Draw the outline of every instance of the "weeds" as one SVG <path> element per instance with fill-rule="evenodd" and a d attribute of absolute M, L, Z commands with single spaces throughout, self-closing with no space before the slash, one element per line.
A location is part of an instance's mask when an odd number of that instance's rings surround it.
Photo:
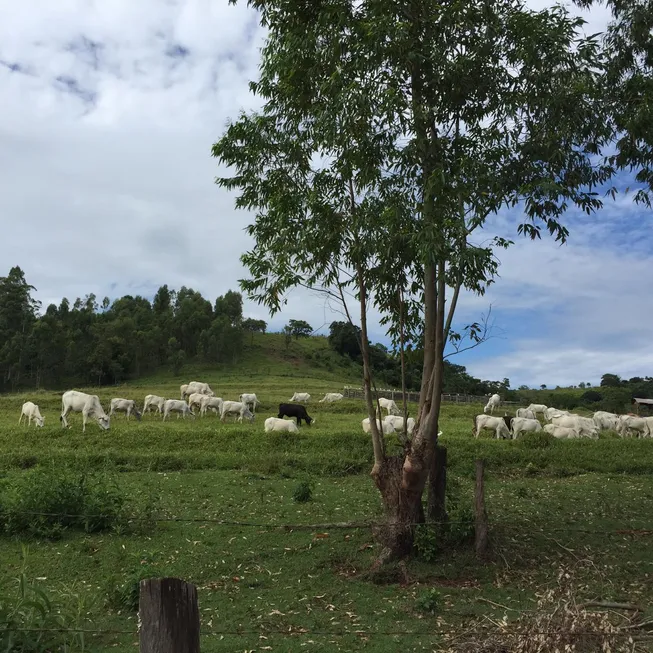
<path fill-rule="evenodd" d="M 28 578 L 27 572 L 27 549 L 23 546 L 23 557 L 20 575 L 12 582 L 6 582 L 4 586 L 0 586 L 0 649 L 4 651 L 15 651 L 35 653 L 47 653 L 54 651 L 69 653 L 87 650 L 84 633 L 79 631 L 84 625 L 86 613 L 90 607 L 83 596 L 72 591 L 72 589 L 60 591 L 53 596 L 45 591 L 37 580 Z"/>

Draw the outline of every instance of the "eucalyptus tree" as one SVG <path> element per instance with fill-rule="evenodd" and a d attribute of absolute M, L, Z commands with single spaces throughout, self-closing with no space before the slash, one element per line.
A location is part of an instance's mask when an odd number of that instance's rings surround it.
<path fill-rule="evenodd" d="M 610 103 L 610 115 L 616 135 L 614 146 L 606 160 L 618 169 L 634 172 L 638 188 L 634 195 L 635 202 L 651 207 L 653 188 L 653 125 L 651 119 L 653 108 L 653 0 L 607 0 L 606 4 L 613 14 L 603 39 L 607 73 L 603 76 L 605 91 Z M 599 3 L 595 0 L 575 0 L 576 4 L 587 8 Z"/>
<path fill-rule="evenodd" d="M 516 232 L 532 239 L 540 238 L 542 228 L 563 243 L 569 234 L 560 218 L 571 204 L 591 213 L 602 206 L 594 187 L 610 178 L 613 169 L 594 160 L 610 134 L 601 87 L 602 61 L 597 39 L 580 36 L 582 21 L 558 7 L 537 12 L 528 10 L 520 0 L 474 0 L 446 3 L 429 0 L 251 0 L 268 32 L 262 52 L 259 79 L 250 83 L 251 91 L 264 100 L 262 111 L 239 115 L 213 147 L 213 155 L 233 172 L 217 178 L 218 185 L 237 191 L 236 206 L 256 213 L 248 230 L 255 247 L 241 257 L 250 274 L 240 284 L 251 298 L 266 305 L 272 314 L 281 309 L 286 292 L 297 286 L 321 287 L 341 298 L 350 319 L 345 292 L 353 294 L 359 303 L 364 382 L 375 460 L 371 473 L 389 519 L 377 535 L 385 545 L 381 561 L 411 551 L 415 524 L 423 520 L 422 497 L 438 435 L 445 344 L 451 335 L 458 298 L 463 291 L 482 293 L 495 278 L 499 263 L 494 250 L 512 245 L 511 239 L 486 236 L 483 246 L 475 241 L 489 217 L 504 208 L 519 206 L 524 214 Z M 389 456 L 374 418 L 367 332 L 367 311 L 374 304 L 391 333 L 423 334 L 424 357 L 417 424 L 401 455 Z"/>

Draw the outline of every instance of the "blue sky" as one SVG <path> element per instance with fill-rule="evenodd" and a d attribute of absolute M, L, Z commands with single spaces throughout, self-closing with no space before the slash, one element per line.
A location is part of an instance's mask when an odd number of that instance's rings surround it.
<path fill-rule="evenodd" d="M 257 74 L 259 50 L 265 35 L 254 13 L 242 2 L 235 7 L 213 0 L 114 0 L 104 3 L 64 0 L 54 3 L 0 3 L 0 85 L 4 107 L 0 131 L 0 189 L 4 229 L 0 252 L 6 268 L 20 264 L 44 305 L 92 293 L 113 298 L 127 293 L 151 296 L 159 285 L 194 287 L 211 300 L 236 286 L 244 274 L 238 256 L 252 245 L 243 230 L 252 217 L 233 208 L 233 196 L 212 183 L 219 171 L 209 152 L 230 117 L 259 105 L 246 86 Z M 509 234 L 518 244 L 501 254 L 500 277 L 485 297 L 462 296 L 459 322 L 476 321 L 491 305 L 498 336 L 478 349 L 450 359 L 467 366 L 472 374 L 489 379 L 510 378 L 512 385 L 566 384 L 598 380 L 604 371 L 629 376 L 650 374 L 653 364 L 649 338 L 653 309 L 646 281 L 653 276 L 653 256 L 650 252 L 650 216 L 622 195 L 599 215 L 589 217 L 570 212 L 565 218 L 572 236 L 563 248 L 546 237 L 535 243 L 517 237 L 515 211 L 495 217 L 479 238 Z M 340 318 L 313 294 L 300 290 L 291 295 L 283 313 L 270 322 L 274 330 L 291 318 L 308 319 L 314 328 Z M 605 28 L 608 13 L 600 7 L 593 9 L 586 31 L 591 34 Z M 246 315 L 269 320 L 263 308 L 246 302 Z M 372 312 L 373 340 L 386 340 Z M 533 0 L 528 4 L 537 9 L 551 3 Z"/>

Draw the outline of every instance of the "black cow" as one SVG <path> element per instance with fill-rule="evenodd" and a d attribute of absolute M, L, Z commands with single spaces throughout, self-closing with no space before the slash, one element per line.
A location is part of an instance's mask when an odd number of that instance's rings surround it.
<path fill-rule="evenodd" d="M 514 418 L 512 416 L 508 416 L 507 413 L 504 413 L 504 417 L 503 418 L 505 423 L 508 430 L 512 430 L 511 429 L 512 422 Z"/>
<path fill-rule="evenodd" d="M 307 413 L 305 406 L 297 404 L 281 403 L 279 406 L 278 418 L 283 418 L 284 416 L 295 417 L 298 426 L 300 426 L 303 418 L 305 420 L 307 425 L 310 426 L 313 419 Z"/>

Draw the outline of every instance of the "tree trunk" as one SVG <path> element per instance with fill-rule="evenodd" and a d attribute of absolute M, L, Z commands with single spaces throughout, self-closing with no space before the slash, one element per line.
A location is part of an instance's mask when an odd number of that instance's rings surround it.
<path fill-rule="evenodd" d="M 443 523 L 448 520 L 448 515 L 446 511 L 446 479 L 447 457 L 447 448 L 440 445 L 436 445 L 429 476 L 427 515 L 428 521 Z"/>

